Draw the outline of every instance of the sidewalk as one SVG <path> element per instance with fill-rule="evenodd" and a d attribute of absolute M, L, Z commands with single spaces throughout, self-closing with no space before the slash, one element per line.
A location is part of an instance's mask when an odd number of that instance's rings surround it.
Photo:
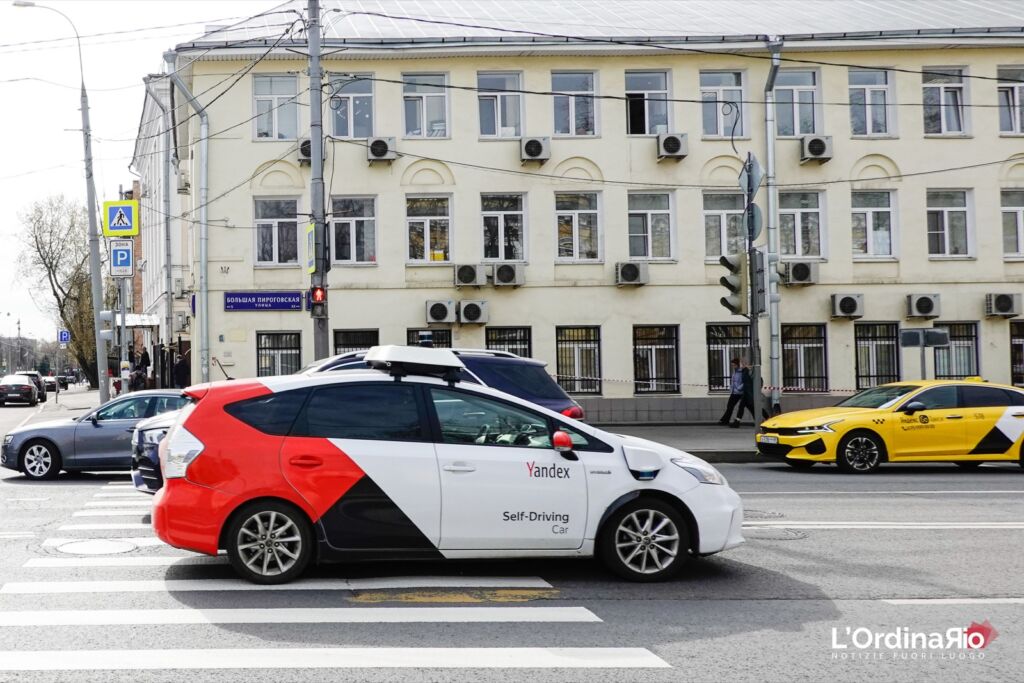
<path fill-rule="evenodd" d="M 682 424 L 678 425 L 635 426 L 619 425 L 594 425 L 607 431 L 652 440 L 688 452 L 709 462 L 718 463 L 735 463 L 760 462 L 764 459 L 757 454 L 754 439 L 755 430 L 753 425 L 745 424 L 735 429 L 719 425 L 705 425 Z"/>
<path fill-rule="evenodd" d="M 73 417 L 99 405 L 99 391 L 76 385 L 57 394 L 49 393 L 47 401 L 40 412 L 43 419 L 52 419 L 64 416 Z"/>

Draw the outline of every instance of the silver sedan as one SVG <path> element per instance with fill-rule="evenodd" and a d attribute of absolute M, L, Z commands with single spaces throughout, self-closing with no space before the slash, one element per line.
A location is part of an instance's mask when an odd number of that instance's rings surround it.
<path fill-rule="evenodd" d="M 166 389 L 133 392 L 117 398 L 77 418 L 67 418 L 31 424 L 14 430 L 5 436 L 0 454 L 0 465 L 23 472 L 30 480 L 54 479 L 60 471 L 89 471 L 129 470 L 131 465 L 131 435 L 138 421 L 169 411 L 180 409 L 191 400 L 178 390 Z"/>

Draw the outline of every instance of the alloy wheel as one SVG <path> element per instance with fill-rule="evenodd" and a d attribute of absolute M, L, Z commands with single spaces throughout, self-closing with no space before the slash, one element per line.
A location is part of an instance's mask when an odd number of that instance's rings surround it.
<path fill-rule="evenodd" d="M 41 444 L 36 444 L 29 447 L 26 451 L 24 457 L 24 469 L 31 477 L 40 478 L 48 474 L 53 464 L 53 459 L 49 449 L 45 446 Z"/>
<path fill-rule="evenodd" d="M 880 454 L 878 446 L 872 438 L 864 436 L 851 438 L 844 450 L 844 458 L 851 469 L 861 472 L 867 472 L 878 466 L 880 459 Z"/>
<path fill-rule="evenodd" d="M 623 518 L 616 530 L 615 537 L 615 548 L 621 562 L 631 570 L 640 574 L 653 574 L 664 570 L 674 562 L 678 555 L 680 538 L 678 529 L 672 520 L 661 511 L 650 509 L 640 509 Z"/>
<path fill-rule="evenodd" d="M 283 574 L 295 566 L 302 554 L 302 534 L 294 521 L 282 512 L 271 510 L 258 512 L 246 519 L 239 528 L 236 540 L 236 546 L 241 560 L 249 570 L 261 576 L 270 577 Z"/>

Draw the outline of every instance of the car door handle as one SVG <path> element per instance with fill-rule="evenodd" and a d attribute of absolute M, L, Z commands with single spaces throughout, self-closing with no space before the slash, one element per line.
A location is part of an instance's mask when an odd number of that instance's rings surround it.
<path fill-rule="evenodd" d="M 1017 412 L 1019 413 L 1012 413 L 1011 415 L 1016 418 L 1024 418 L 1024 413 Z"/>
<path fill-rule="evenodd" d="M 946 415 L 947 419 L 954 420 L 958 420 L 963 418 L 963 416 L 961 415 Z"/>
<path fill-rule="evenodd" d="M 289 460 L 289 464 L 301 468 L 314 468 L 323 465 L 323 459 L 319 457 L 307 455 L 293 457 Z"/>
<path fill-rule="evenodd" d="M 453 464 L 449 465 L 445 465 L 442 469 L 449 472 L 473 472 L 477 469 L 472 466 L 464 464 Z"/>

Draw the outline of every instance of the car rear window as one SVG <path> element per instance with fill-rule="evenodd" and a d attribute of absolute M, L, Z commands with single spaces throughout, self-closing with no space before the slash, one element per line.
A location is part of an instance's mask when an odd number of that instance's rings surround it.
<path fill-rule="evenodd" d="M 349 383 L 324 387 L 316 390 L 295 425 L 291 435 L 330 438 L 412 441 L 424 440 L 424 431 L 417 399 L 417 388 L 413 385 L 390 382 L 385 384 Z"/>
<path fill-rule="evenodd" d="M 225 406 L 225 411 L 242 422 L 264 433 L 283 436 L 289 433 L 309 393 L 309 389 L 298 389 L 258 397 L 237 402 Z"/>
<path fill-rule="evenodd" d="M 571 400 L 542 366 L 538 364 L 508 360 L 485 359 L 462 357 L 463 361 L 470 370 L 481 378 L 486 385 L 517 396 L 550 399 Z"/>

